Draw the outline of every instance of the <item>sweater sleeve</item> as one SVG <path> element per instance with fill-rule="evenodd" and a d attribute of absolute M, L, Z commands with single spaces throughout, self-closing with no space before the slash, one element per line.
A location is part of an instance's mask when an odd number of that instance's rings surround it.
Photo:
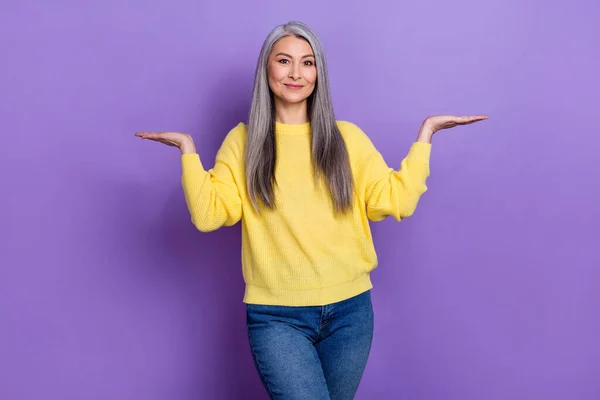
<path fill-rule="evenodd" d="M 426 181 L 430 173 L 429 166 L 429 160 L 431 148 L 431 143 L 414 142 L 405 158 L 401 162 L 400 169 L 396 171 L 387 166 L 381 154 L 376 149 L 371 155 L 367 163 L 367 177 L 365 195 L 368 218 L 374 221 L 379 221 L 389 216 L 393 216 L 397 221 L 410 216 L 414 213 L 421 195 L 427 190 Z"/>
<path fill-rule="evenodd" d="M 354 125 L 350 124 L 350 128 L 354 131 L 352 144 L 356 147 L 360 185 L 358 189 L 363 190 L 367 215 L 371 221 L 380 221 L 391 215 L 398 221 L 410 216 L 414 213 L 421 195 L 427 190 L 426 181 L 430 174 L 429 164 L 431 149 L 431 143 L 414 142 L 405 158 L 401 162 L 399 170 L 394 170 L 387 165 L 382 156 L 365 133 Z"/>
<path fill-rule="evenodd" d="M 235 177 L 235 171 L 239 171 L 240 156 L 236 154 L 233 136 L 231 132 L 226 138 L 217 154 L 214 167 L 209 170 L 205 170 L 197 153 L 183 154 L 181 158 L 182 168 L 182 182 L 186 203 L 191 216 L 191 220 L 198 230 L 205 232 L 213 231 L 223 226 L 232 226 L 242 218 L 242 202 L 238 186 Z"/>

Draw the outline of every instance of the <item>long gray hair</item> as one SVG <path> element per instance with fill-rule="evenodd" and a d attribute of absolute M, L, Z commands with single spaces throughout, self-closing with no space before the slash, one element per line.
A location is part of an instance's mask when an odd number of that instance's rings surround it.
<path fill-rule="evenodd" d="M 269 33 L 263 44 L 256 67 L 252 102 L 250 111 L 245 150 L 246 183 L 249 197 L 257 213 L 260 203 L 271 209 L 275 208 L 275 198 L 274 194 L 276 157 L 275 115 L 273 94 L 269 87 L 267 73 L 268 59 L 276 42 L 285 36 L 294 36 L 306 40 L 311 46 L 315 56 L 317 79 L 315 89 L 307 100 L 308 116 L 311 127 L 311 153 L 314 179 L 324 178 L 336 212 L 345 212 L 352 208 L 354 185 L 347 148 L 337 125 L 330 94 L 325 54 L 320 41 L 311 28 L 300 22 L 293 21 L 278 26 Z"/>

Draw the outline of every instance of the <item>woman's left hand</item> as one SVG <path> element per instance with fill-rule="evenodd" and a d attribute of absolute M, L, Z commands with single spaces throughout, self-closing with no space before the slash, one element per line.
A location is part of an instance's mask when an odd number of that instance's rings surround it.
<path fill-rule="evenodd" d="M 476 116 L 464 116 L 442 115 L 437 116 L 430 116 L 422 124 L 419 134 L 419 141 L 425 141 L 430 142 L 433 134 L 439 130 L 451 128 L 460 125 L 465 125 L 488 119 L 488 116 L 484 115 Z"/>

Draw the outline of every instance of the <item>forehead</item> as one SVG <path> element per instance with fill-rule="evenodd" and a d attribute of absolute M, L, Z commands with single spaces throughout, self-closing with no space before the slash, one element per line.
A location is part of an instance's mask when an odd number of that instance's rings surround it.
<path fill-rule="evenodd" d="M 276 54 L 282 52 L 289 54 L 293 56 L 302 56 L 310 54 L 310 55 L 314 54 L 312 48 L 308 42 L 304 39 L 293 36 L 287 36 L 282 38 L 276 42 L 271 53 Z"/>

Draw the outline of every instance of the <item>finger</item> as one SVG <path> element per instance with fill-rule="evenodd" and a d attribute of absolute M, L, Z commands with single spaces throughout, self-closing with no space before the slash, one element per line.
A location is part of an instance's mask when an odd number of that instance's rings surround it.
<path fill-rule="evenodd" d="M 469 121 L 469 117 L 465 116 L 455 116 L 448 121 L 447 121 L 445 125 L 452 125 L 450 126 L 462 125 L 468 122 Z"/>
<path fill-rule="evenodd" d="M 138 136 L 142 138 L 142 139 L 146 139 L 163 143 L 165 144 L 174 145 L 174 142 L 170 141 L 171 140 L 166 139 L 161 135 L 157 133 L 151 132 L 140 132 L 135 134 Z"/>
<path fill-rule="evenodd" d="M 159 138 L 159 135 L 153 132 L 139 132 L 135 135 L 144 139 L 151 139 L 155 140 Z"/>
<path fill-rule="evenodd" d="M 167 139 L 164 132 L 157 133 L 151 132 L 149 132 L 142 136 L 143 139 L 148 139 L 157 141 L 170 140 L 168 139 Z"/>
<path fill-rule="evenodd" d="M 470 124 L 479 121 L 487 119 L 487 116 L 462 116 L 464 117 L 459 117 L 457 120 L 458 123 L 463 124 Z"/>

